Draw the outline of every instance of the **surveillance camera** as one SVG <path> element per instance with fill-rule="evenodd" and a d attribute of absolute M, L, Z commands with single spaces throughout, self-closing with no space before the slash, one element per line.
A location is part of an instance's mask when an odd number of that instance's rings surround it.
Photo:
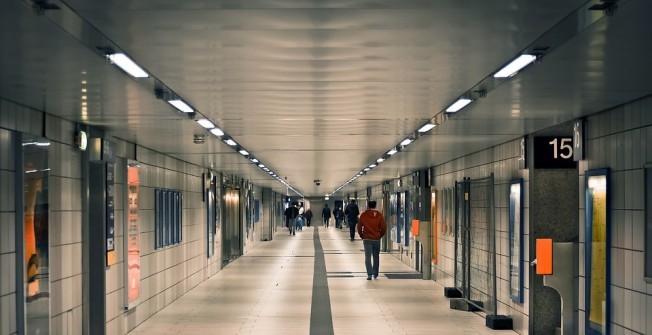
<path fill-rule="evenodd" d="M 321 183 L 320 182 L 316 182 L 316 185 L 319 186 L 320 186 Z"/>

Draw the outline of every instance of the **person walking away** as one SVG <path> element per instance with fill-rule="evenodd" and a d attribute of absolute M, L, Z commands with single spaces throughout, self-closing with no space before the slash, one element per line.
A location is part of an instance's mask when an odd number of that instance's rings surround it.
<path fill-rule="evenodd" d="M 367 275 L 367 280 L 371 280 L 372 278 L 377 279 L 379 271 L 379 264 L 380 242 L 381 238 L 385 235 L 387 228 L 385 220 L 382 214 L 375 209 L 377 202 L 371 199 L 368 203 L 368 209 L 360 215 L 359 222 L 357 226 L 357 230 L 358 234 L 363 241 L 363 243 L 365 254 L 365 264 Z"/>
<path fill-rule="evenodd" d="M 300 204 L 299 210 L 299 214 L 297 220 L 297 228 L 298 230 L 302 230 L 305 219 L 304 220 L 305 209 L 302 204 L 301 206 Z"/>
<path fill-rule="evenodd" d="M 324 224 L 324 225 L 327 229 L 329 225 L 329 221 L 331 216 L 331 212 L 328 206 L 328 204 L 325 204 L 325 206 L 323 209 L 322 213 L 322 217 Z"/>
<path fill-rule="evenodd" d="M 298 203 L 297 201 L 293 201 L 290 207 L 289 207 L 285 210 L 284 214 L 286 218 L 286 221 L 288 221 L 288 226 L 290 235 L 295 235 L 296 229 L 296 218 L 298 217 L 299 211 L 298 207 Z"/>
<path fill-rule="evenodd" d="M 305 213 L 304 215 L 306 220 L 306 224 L 308 228 L 309 227 L 311 226 L 311 220 L 313 216 L 313 214 L 310 208 L 308 208 Z"/>
<path fill-rule="evenodd" d="M 335 208 L 333 211 L 333 216 L 335 220 L 336 226 L 336 228 L 342 228 L 343 214 L 343 210 L 339 207 L 335 207 Z"/>
<path fill-rule="evenodd" d="M 350 240 L 354 242 L 355 233 L 356 229 L 356 225 L 358 221 L 359 209 L 354 199 L 351 199 L 349 204 L 347 205 L 345 209 L 345 213 L 349 227 L 350 233 Z"/>

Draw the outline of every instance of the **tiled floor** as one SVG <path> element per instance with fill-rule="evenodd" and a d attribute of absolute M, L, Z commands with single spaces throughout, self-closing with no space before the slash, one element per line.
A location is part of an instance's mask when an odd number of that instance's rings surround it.
<path fill-rule="evenodd" d="M 312 301 L 315 246 L 313 242 L 314 228 L 305 228 L 294 236 L 289 236 L 284 229 L 275 235 L 273 241 L 266 242 L 230 264 L 217 274 L 170 305 L 130 333 L 140 335 L 153 334 L 311 334 L 311 303 L 324 304 L 328 301 Z M 484 318 L 473 313 L 451 310 L 447 299 L 443 297 L 443 288 L 433 281 L 416 279 L 388 279 L 383 273 L 415 272 L 390 255 L 381 254 L 379 280 L 367 281 L 361 240 L 349 241 L 348 230 L 319 227 L 319 236 L 324 252 L 334 334 L 436 334 L 440 335 L 515 334 L 511 331 L 493 331 L 484 326 Z M 322 329 L 312 334 L 330 334 L 330 329 Z"/>

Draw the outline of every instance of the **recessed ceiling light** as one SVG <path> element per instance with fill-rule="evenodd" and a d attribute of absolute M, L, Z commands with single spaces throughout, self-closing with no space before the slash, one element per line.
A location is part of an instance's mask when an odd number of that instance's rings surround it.
<path fill-rule="evenodd" d="M 200 119 L 196 121 L 198 124 L 207 129 L 211 129 L 215 127 L 215 126 L 210 120 L 206 119 Z"/>
<path fill-rule="evenodd" d="M 426 124 L 419 129 L 418 132 L 423 133 L 427 132 L 434 128 L 436 125 L 431 123 L 427 123 L 429 124 Z"/>
<path fill-rule="evenodd" d="M 173 100 L 169 100 L 168 103 L 172 105 L 180 111 L 186 113 L 194 113 L 194 111 L 188 104 L 183 101 L 179 99 L 175 99 Z"/>
<path fill-rule="evenodd" d="M 446 112 L 453 113 L 451 112 L 456 112 L 460 110 L 473 101 L 474 100 L 464 98 L 460 98 L 446 109 Z"/>
<path fill-rule="evenodd" d="M 119 67 L 133 77 L 138 78 L 145 78 L 149 76 L 145 71 L 126 55 L 122 53 L 117 53 L 113 54 L 107 55 L 107 57 L 111 62 Z"/>
<path fill-rule="evenodd" d="M 527 54 L 523 54 L 518 57 L 494 74 L 494 78 L 507 78 L 512 76 L 525 67 L 535 61 L 537 57 L 534 55 Z"/>

